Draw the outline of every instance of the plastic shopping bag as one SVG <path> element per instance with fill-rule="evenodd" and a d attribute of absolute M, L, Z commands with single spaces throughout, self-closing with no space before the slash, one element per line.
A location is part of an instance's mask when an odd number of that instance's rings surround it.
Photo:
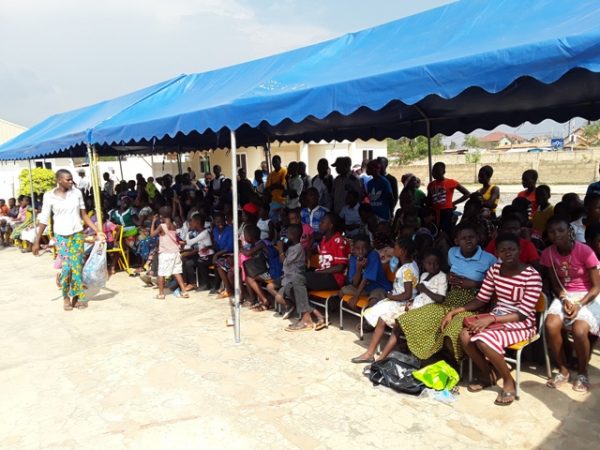
<path fill-rule="evenodd" d="M 413 373 L 414 378 L 420 381 L 430 388 L 440 391 L 445 389 L 450 390 L 459 382 L 459 376 L 455 369 L 442 360 L 436 363 L 415 371 Z"/>
<path fill-rule="evenodd" d="M 83 268 L 82 277 L 83 284 L 90 288 L 101 288 L 105 287 L 108 277 L 107 263 L 106 242 L 96 241 L 93 247 L 89 257 Z"/>

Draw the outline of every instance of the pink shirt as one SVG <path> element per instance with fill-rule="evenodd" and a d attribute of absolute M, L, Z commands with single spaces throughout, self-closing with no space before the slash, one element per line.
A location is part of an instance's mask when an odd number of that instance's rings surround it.
<path fill-rule="evenodd" d="M 117 228 L 117 226 L 112 222 L 107 220 L 107 221 L 103 223 L 103 231 L 106 236 L 106 239 L 107 243 L 113 243 L 114 241 L 114 233 L 113 233 Z"/>
<path fill-rule="evenodd" d="M 313 234 L 313 230 L 311 226 L 307 224 L 302 224 L 302 235 L 300 241 L 300 242 L 302 246 L 305 251 L 310 249 L 310 241 Z"/>
<path fill-rule="evenodd" d="M 179 246 L 177 242 L 177 235 L 176 230 L 169 230 L 166 224 L 161 224 L 160 226 L 163 230 L 164 234 L 159 236 L 159 254 L 168 253 L 179 253 Z"/>
<path fill-rule="evenodd" d="M 556 273 L 560 281 L 566 290 L 570 292 L 588 292 L 592 286 L 588 270 L 594 268 L 598 268 L 599 262 L 593 250 L 585 244 L 576 241 L 570 254 L 566 256 L 560 255 L 553 244 L 543 251 L 540 259 L 540 263 L 551 271 L 553 270 L 553 261 Z"/>

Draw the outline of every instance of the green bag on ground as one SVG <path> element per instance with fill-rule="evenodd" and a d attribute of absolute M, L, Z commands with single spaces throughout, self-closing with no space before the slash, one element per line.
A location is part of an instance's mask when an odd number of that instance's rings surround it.
<path fill-rule="evenodd" d="M 450 390 L 459 382 L 459 376 L 455 369 L 450 366 L 449 364 L 442 360 L 413 372 L 413 377 L 423 383 L 428 387 L 439 391 L 445 389 Z"/>

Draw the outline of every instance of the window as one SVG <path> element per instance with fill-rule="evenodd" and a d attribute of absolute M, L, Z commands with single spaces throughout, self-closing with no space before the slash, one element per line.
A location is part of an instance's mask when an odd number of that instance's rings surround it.
<path fill-rule="evenodd" d="M 203 173 L 207 173 L 211 172 L 210 156 L 205 156 L 201 158 L 199 162 L 200 168 L 200 172 Z"/>
<path fill-rule="evenodd" d="M 241 168 L 245 170 L 247 174 L 247 163 L 246 154 L 241 153 L 243 154 L 237 154 L 236 157 L 236 173 L 237 175 L 237 170 Z"/>
<path fill-rule="evenodd" d="M 363 161 L 367 160 L 369 161 L 373 159 L 374 150 L 363 150 Z"/>
<path fill-rule="evenodd" d="M 50 162 L 40 161 L 36 161 L 35 163 L 35 167 L 38 168 L 45 168 L 51 170 L 52 170 L 52 163 Z"/>

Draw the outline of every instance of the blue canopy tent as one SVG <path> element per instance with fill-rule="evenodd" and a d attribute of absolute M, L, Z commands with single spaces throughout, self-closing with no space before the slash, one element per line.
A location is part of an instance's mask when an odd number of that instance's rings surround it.
<path fill-rule="evenodd" d="M 226 68 L 176 78 L 160 89 L 89 128 L 87 143 L 95 145 L 101 154 L 115 153 L 115 146 L 139 145 L 168 147 L 175 146 L 199 149 L 231 148 L 232 167 L 235 167 L 236 145 L 262 145 L 271 141 L 328 140 L 379 138 L 469 132 L 477 128 L 491 128 L 499 124 L 517 125 L 527 120 L 537 122 L 547 118 L 563 121 L 578 115 L 591 120 L 600 118 L 600 4 L 595 0 L 533 0 L 525 3 L 519 0 L 463 0 L 393 22 L 304 48 Z M 0 159 L 21 159 L 31 146 L 42 146 L 43 137 L 32 136 L 28 148 L 19 144 L 18 138 L 0 147 Z M 60 154 L 70 150 L 57 140 L 52 151 Z"/>

